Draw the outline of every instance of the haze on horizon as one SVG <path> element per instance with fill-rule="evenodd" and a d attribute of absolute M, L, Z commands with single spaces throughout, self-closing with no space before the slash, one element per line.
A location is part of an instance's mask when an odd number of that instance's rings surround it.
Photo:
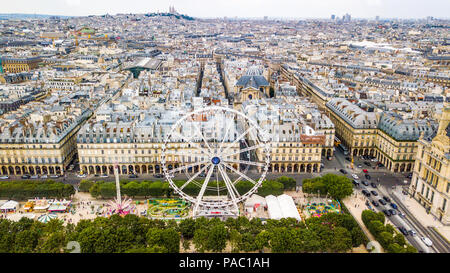
<path fill-rule="evenodd" d="M 15 13 L 38 14 L 74 16 L 101 15 L 106 14 L 131 13 L 166 12 L 170 6 L 174 6 L 179 13 L 201 18 L 233 17 L 250 18 L 267 16 L 271 18 L 330 18 L 331 14 L 341 17 L 348 12 L 354 18 L 373 18 L 378 15 L 382 18 L 424 18 L 428 16 L 445 19 L 449 17 L 450 1 L 446 0 L 325 0 L 318 1 L 304 0 L 168 0 L 76 0 L 41 0 L 37 1 L 23 0 L 16 0 L 3 3 L 1 13 Z"/>

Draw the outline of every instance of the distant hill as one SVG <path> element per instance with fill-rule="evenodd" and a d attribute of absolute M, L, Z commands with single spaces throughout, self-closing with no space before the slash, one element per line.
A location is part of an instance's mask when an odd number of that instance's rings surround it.
<path fill-rule="evenodd" d="M 150 13 L 148 14 L 144 14 L 148 17 L 162 16 L 173 17 L 174 17 L 178 19 L 183 19 L 192 21 L 195 20 L 194 18 L 186 15 L 181 14 L 165 13 Z"/>
<path fill-rule="evenodd" d="M 72 17 L 70 16 L 50 15 L 38 14 L 27 14 L 13 13 L 7 14 L 9 13 L 0 13 L 0 20 L 20 19 L 44 19 L 55 18 L 59 18 L 64 19 Z"/>

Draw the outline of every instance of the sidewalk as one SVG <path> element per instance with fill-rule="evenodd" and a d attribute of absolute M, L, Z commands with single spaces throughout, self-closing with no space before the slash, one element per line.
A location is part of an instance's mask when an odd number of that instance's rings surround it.
<path fill-rule="evenodd" d="M 365 204 L 365 199 L 363 195 L 358 193 L 355 193 L 350 196 L 342 200 L 345 205 L 358 223 L 362 229 L 363 231 L 369 239 L 369 241 L 375 241 L 375 239 L 365 226 L 361 218 L 362 211 L 367 209 L 366 205 Z"/>
<path fill-rule="evenodd" d="M 404 195 L 401 191 L 401 187 L 396 187 L 396 189 L 391 191 L 394 195 L 402 201 L 402 202 L 407 208 L 410 213 L 414 215 L 414 216 L 423 226 L 428 227 L 433 227 L 443 236 L 450 241 L 450 226 L 445 226 L 440 222 L 432 215 L 427 213 L 424 207 L 423 207 L 415 200 L 412 197 Z"/>

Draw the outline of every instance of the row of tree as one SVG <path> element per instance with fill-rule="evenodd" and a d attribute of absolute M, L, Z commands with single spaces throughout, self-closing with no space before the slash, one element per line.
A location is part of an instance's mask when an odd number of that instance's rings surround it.
<path fill-rule="evenodd" d="M 351 195 L 353 192 L 353 186 L 351 181 L 348 177 L 332 174 L 325 174 L 324 176 L 318 177 L 303 180 L 302 189 L 304 193 L 316 194 L 325 195 L 329 194 L 332 198 L 340 200 L 346 197 Z"/>
<path fill-rule="evenodd" d="M 92 220 L 82 220 L 76 225 L 68 223 L 65 227 L 59 219 L 53 219 L 45 224 L 24 217 L 16 223 L 7 219 L 0 219 L 0 252 L 31 253 L 52 253 L 71 252 L 66 248 L 69 241 L 75 241 L 80 244 L 82 253 L 122 253 L 126 252 L 165 253 L 175 253 L 180 252 L 180 246 L 186 250 L 194 248 L 196 252 L 247 252 L 268 251 L 285 253 L 290 252 L 298 253 L 303 252 L 346 252 L 357 246 L 367 243 L 367 239 L 354 219 L 351 215 L 331 213 L 318 218 L 310 218 L 303 222 L 299 222 L 292 218 L 277 220 L 268 220 L 264 222 L 256 218 L 250 220 L 246 217 L 230 218 L 225 221 L 215 218 L 184 219 L 179 222 L 173 221 L 151 220 L 147 218 L 129 214 L 124 217 L 114 215 L 109 218 L 99 217 Z"/>
<path fill-rule="evenodd" d="M 163 197 L 161 196 L 169 197 L 174 195 L 174 193 L 168 182 L 154 181 L 127 181 L 125 180 L 120 182 L 121 192 L 123 194 L 132 197 Z M 296 180 L 288 177 L 281 177 L 274 180 L 269 180 L 263 181 L 262 186 L 258 189 L 257 193 L 262 196 L 273 195 L 278 195 L 282 194 L 284 190 L 291 190 L 295 188 L 296 184 Z M 80 182 L 79 190 L 85 192 L 90 192 L 93 197 L 110 198 L 114 197 L 116 193 L 115 183 L 99 181 L 95 182 L 87 180 L 84 180 Z M 241 194 L 248 192 L 254 185 L 248 181 L 240 181 L 235 184 L 237 191 Z M 197 196 L 201 188 L 193 182 L 184 187 L 183 191 L 192 196 Z M 179 187 L 180 187 L 187 182 L 183 180 L 173 181 Z M 213 188 L 217 188 L 217 181 L 211 181 L 207 184 Z M 210 191 L 206 190 L 205 195 L 213 195 L 218 193 L 215 191 Z M 225 185 L 222 181 L 218 181 L 218 186 L 226 189 Z M 225 189 L 222 194 L 226 194 Z"/>
<path fill-rule="evenodd" d="M 393 226 L 389 224 L 385 224 L 385 215 L 381 212 L 377 213 L 371 210 L 364 210 L 361 216 L 363 221 L 365 225 L 375 238 L 385 250 L 391 253 L 417 253 L 417 249 L 411 245 L 407 243 L 405 238 L 402 234 L 395 230 Z"/>
<path fill-rule="evenodd" d="M 32 180 L 20 180 L 16 181 L 0 181 L 0 198 L 12 199 L 17 200 L 25 200 L 31 198 L 37 197 L 58 198 L 68 198 L 75 193 L 75 191 L 72 185 L 62 183 L 51 180 L 42 181 Z"/>

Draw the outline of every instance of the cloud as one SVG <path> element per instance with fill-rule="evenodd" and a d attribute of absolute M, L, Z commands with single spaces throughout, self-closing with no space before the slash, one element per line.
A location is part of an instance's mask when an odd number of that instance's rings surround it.
<path fill-rule="evenodd" d="M 383 5 L 381 0 L 366 0 L 367 5 L 371 7 L 379 7 Z"/>
<path fill-rule="evenodd" d="M 66 4 L 69 6 L 73 7 L 76 6 L 80 6 L 81 4 L 81 0 L 66 0 Z"/>

